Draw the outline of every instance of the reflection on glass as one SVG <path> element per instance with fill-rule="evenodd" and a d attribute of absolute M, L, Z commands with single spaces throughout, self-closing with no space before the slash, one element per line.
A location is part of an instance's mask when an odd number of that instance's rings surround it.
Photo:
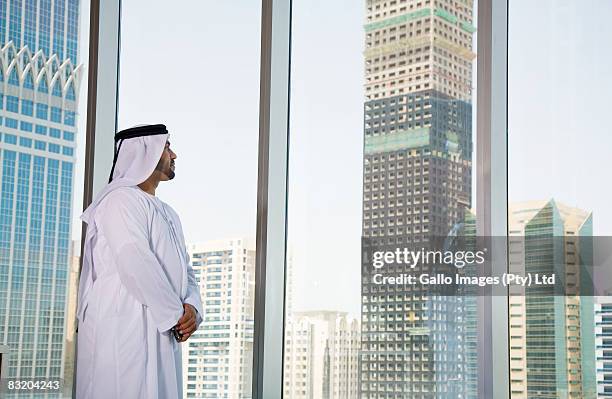
<path fill-rule="evenodd" d="M 83 11 L 79 0 L 50 1 L 2 0 L 0 4 L 0 159 L 0 302 L 0 349 L 5 377 L 62 379 L 66 382 L 60 390 L 67 396 L 71 395 L 74 368 L 75 306 L 78 265 L 77 249 L 70 241 L 79 239 L 80 229 L 73 218 L 73 211 L 80 209 L 82 194 L 82 176 L 77 170 L 80 163 L 82 146 L 77 147 L 77 137 L 84 137 L 86 73 L 82 63 L 87 57 L 87 41 L 88 25 L 79 26 Z"/>
<path fill-rule="evenodd" d="M 472 205 L 473 109 L 472 105 L 474 50 L 474 5 L 472 1 L 401 0 L 395 1 L 366 0 L 365 10 L 343 1 L 296 4 L 293 9 L 290 182 L 288 235 L 291 251 L 289 297 L 292 305 L 287 314 L 284 385 L 286 397 L 377 398 L 463 398 L 476 396 L 475 298 L 463 295 L 448 296 L 436 288 L 376 282 L 379 277 L 395 277 L 406 271 L 396 264 L 375 271 L 369 259 L 360 257 L 374 248 L 419 250 L 436 247 L 438 239 L 453 235 L 475 236 L 475 217 Z M 419 265 L 410 274 L 426 273 Z"/>
<path fill-rule="evenodd" d="M 165 1 L 122 1 L 120 72 L 118 124 L 120 129 L 141 123 L 164 123 L 168 128 L 173 149 L 177 155 L 174 180 L 159 185 L 156 195 L 175 209 L 180 217 L 193 270 L 200 286 L 203 308 L 203 321 L 198 330 L 182 346 L 183 393 L 185 398 L 250 398 L 252 381 L 255 271 L 255 239 L 259 84 L 259 48 L 261 3 L 257 0 L 221 2 L 188 1 L 175 6 Z"/>
<path fill-rule="evenodd" d="M 602 51 L 598 43 L 603 37 L 612 37 L 612 30 L 607 17 L 612 11 L 612 3 L 595 0 L 579 2 L 566 0 L 534 2 L 522 0 L 511 0 L 509 4 L 508 127 L 509 234 L 511 241 L 509 265 L 522 273 L 554 273 L 565 295 L 541 296 L 536 288 L 527 289 L 525 295 L 510 297 L 509 317 L 511 398 L 596 398 L 609 396 L 612 389 L 610 382 L 609 322 L 610 298 L 611 293 L 594 291 L 600 281 L 597 256 L 610 235 L 612 216 L 603 165 L 609 157 L 609 90 L 601 90 L 612 84 L 609 74 L 612 63 L 609 52 Z"/>

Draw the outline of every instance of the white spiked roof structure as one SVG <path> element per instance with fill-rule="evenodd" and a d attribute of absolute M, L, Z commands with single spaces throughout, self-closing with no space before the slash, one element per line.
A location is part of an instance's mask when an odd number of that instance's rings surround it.
<path fill-rule="evenodd" d="M 83 64 L 74 66 L 69 58 L 61 62 L 54 53 L 48 60 L 42 50 L 40 50 L 33 54 L 27 46 L 17 49 L 12 41 L 10 41 L 4 45 L 0 51 L 0 71 L 2 79 L 6 82 L 14 71 L 19 79 L 19 87 L 23 87 L 25 81 L 29 74 L 32 77 L 34 88 L 38 88 L 41 83 L 44 79 L 50 95 L 53 91 L 55 86 L 59 84 L 63 98 L 65 98 L 71 85 L 73 85 L 75 96 L 77 95 L 82 76 Z"/>

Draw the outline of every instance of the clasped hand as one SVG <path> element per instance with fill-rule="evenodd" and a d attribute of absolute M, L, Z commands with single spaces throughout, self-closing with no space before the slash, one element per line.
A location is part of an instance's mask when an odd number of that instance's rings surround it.
<path fill-rule="evenodd" d="M 184 342 L 195 332 L 196 328 L 196 322 L 197 312 L 193 306 L 189 304 L 183 304 L 184 310 L 183 316 L 179 319 L 175 328 L 182 336 L 178 342 Z"/>

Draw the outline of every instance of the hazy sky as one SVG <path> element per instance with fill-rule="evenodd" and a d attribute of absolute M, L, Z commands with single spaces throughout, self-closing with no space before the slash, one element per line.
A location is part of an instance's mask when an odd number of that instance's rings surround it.
<path fill-rule="evenodd" d="M 592 211 L 595 235 L 612 235 L 612 213 L 608 163 L 612 149 L 612 125 L 610 121 L 612 102 L 612 56 L 604 43 L 609 43 L 612 38 L 612 25 L 608 22 L 612 11 L 612 2 L 605 0 L 510 0 L 509 53 L 509 200 L 521 200 L 554 198 L 569 205 Z"/>
<path fill-rule="evenodd" d="M 192 1 L 169 7 L 165 1 L 123 1 L 119 112 L 120 129 L 138 123 L 164 123 L 170 128 L 172 145 L 178 155 L 176 180 L 160 186 L 159 195 L 180 213 L 188 242 L 255 234 L 259 81 L 260 2 L 254 0 Z M 289 240 L 294 262 L 296 308 L 348 310 L 357 316 L 360 304 L 360 260 L 363 118 L 363 0 L 294 0 L 290 159 Z M 612 222 L 604 162 L 612 148 L 609 118 L 612 60 L 604 45 L 612 38 L 612 27 L 605 21 L 612 12 L 612 2 L 605 0 L 510 0 L 509 125 L 509 191 L 511 200 L 550 198 L 594 211 L 595 234 L 611 234 Z M 81 200 L 78 196 L 75 208 L 79 209 Z"/>

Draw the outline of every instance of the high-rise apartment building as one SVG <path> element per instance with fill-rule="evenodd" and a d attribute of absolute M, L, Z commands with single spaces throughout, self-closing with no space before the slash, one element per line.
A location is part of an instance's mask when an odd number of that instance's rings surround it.
<path fill-rule="evenodd" d="M 603 296 L 601 297 L 596 297 L 595 304 L 595 332 L 596 366 L 597 399 L 612 398 L 612 296 Z"/>
<path fill-rule="evenodd" d="M 231 239 L 188 245 L 191 264 L 200 287 L 203 307 L 203 321 L 197 331 L 182 345 L 183 375 L 183 392 L 185 398 L 225 398 L 234 399 L 251 398 L 253 347 L 255 263 L 255 244 L 249 239 Z"/>
<path fill-rule="evenodd" d="M 592 263 L 593 246 L 591 239 L 584 239 L 592 236 L 592 213 L 567 206 L 553 200 L 509 204 L 509 267 L 511 273 L 536 273 L 556 276 L 556 290 L 536 285 L 527 286 L 524 291 L 509 297 L 509 331 L 511 395 L 513 399 L 530 398 L 595 398 L 594 302 L 589 289 L 591 285 L 590 273 L 585 273 L 585 267 Z"/>
<path fill-rule="evenodd" d="M 472 48 L 473 24 L 473 2 L 453 0 L 366 0 L 365 69 L 363 211 L 363 241 L 369 247 L 404 247 L 418 249 L 429 246 L 431 238 L 445 236 L 464 219 L 466 210 L 471 207 L 472 129 L 472 65 L 475 55 Z M 466 304 L 456 296 L 438 295 L 425 287 L 385 286 L 374 284 L 372 266 L 364 263 L 362 267 L 362 344 L 360 394 L 362 398 L 460 398 L 465 389 L 465 349 L 462 311 Z M 396 275 L 405 270 L 389 265 L 384 272 Z"/>
<path fill-rule="evenodd" d="M 286 323 L 285 333 L 284 368 L 284 397 L 288 399 L 359 399 L 359 370 L 360 330 L 358 321 L 347 316 L 346 312 L 327 311 L 294 312 L 292 316 Z"/>
<path fill-rule="evenodd" d="M 1 183 L 0 206 L 0 309 L 7 310 L 0 315 L 0 343 L 10 348 L 7 372 L 10 377 L 62 377 L 64 369 L 65 339 L 65 325 L 70 258 L 71 223 L 76 139 L 77 94 L 83 71 L 78 65 L 79 0 L 0 0 L 0 179 Z"/>

